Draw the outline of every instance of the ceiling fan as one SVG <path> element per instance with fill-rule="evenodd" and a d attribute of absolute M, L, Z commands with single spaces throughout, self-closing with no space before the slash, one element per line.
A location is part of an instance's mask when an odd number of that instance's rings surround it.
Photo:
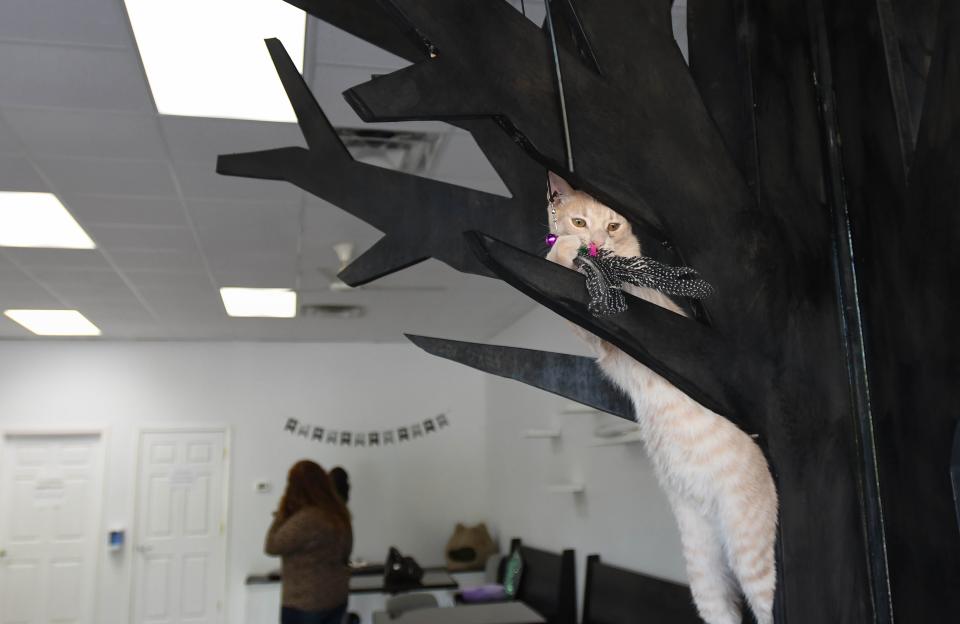
<path fill-rule="evenodd" d="M 336 276 L 347 267 L 353 259 L 355 251 L 355 245 L 351 242 L 340 242 L 331 246 L 339 262 L 339 268 L 335 271 L 322 267 L 316 268 L 319 272 L 329 278 L 328 290 L 334 292 L 342 292 L 362 290 L 366 291 L 424 292 L 438 292 L 447 290 L 442 286 L 412 286 L 366 285 L 358 287 L 351 287 Z"/>

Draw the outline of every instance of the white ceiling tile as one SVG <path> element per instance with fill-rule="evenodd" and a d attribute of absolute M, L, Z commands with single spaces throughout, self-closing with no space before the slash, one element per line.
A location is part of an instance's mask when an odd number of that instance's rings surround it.
<path fill-rule="evenodd" d="M 179 293 L 198 294 L 205 297 L 210 293 L 217 293 L 216 288 L 206 273 L 141 272 L 127 274 L 128 279 L 133 283 L 137 290 L 146 296 L 154 296 L 158 294 Z"/>
<path fill-rule="evenodd" d="M 212 288 L 207 291 L 200 292 L 189 289 L 143 291 L 143 295 L 149 306 L 157 315 L 161 321 L 172 322 L 183 322 L 191 324 L 213 321 L 223 321 L 228 319 L 218 292 Z"/>
<path fill-rule="evenodd" d="M 411 64 L 404 59 L 390 53 L 323 21 L 311 17 L 310 22 L 316 44 L 315 57 L 318 62 L 399 69 Z"/>
<path fill-rule="evenodd" d="M 19 191 L 42 192 L 50 191 L 47 186 L 27 159 L 22 157 L 4 155 L 0 155 L 0 190 L 7 191 Z"/>
<path fill-rule="evenodd" d="M 22 274 L 21 270 L 10 260 L 3 255 L 3 251 L 4 250 L 0 249 L 0 275 L 6 272 L 12 272 Z"/>
<path fill-rule="evenodd" d="M 296 250 L 292 249 L 284 252 L 262 253 L 244 253 L 240 252 L 219 254 L 207 254 L 211 269 L 215 276 L 228 276 L 232 279 L 245 279 L 246 275 L 256 276 L 266 274 L 282 276 L 289 276 L 285 283 L 277 284 L 273 287 L 293 287 L 297 271 Z M 222 287 L 231 286 L 249 286 L 245 283 L 235 283 L 221 282 L 218 277 L 218 286 Z"/>
<path fill-rule="evenodd" d="M 88 232 L 98 245 L 109 251 L 118 250 L 132 250 L 136 251 L 151 250 L 174 250 L 193 251 L 197 250 L 196 242 L 190 229 L 185 227 L 146 227 L 102 225 L 92 225 L 88 227 Z"/>
<path fill-rule="evenodd" d="M 176 190 L 168 164 L 161 161 L 119 160 L 66 158 L 43 158 L 36 161 L 41 170 L 46 174 L 58 192 L 65 195 L 76 194 L 129 195 L 154 196 L 175 196 Z"/>
<path fill-rule="evenodd" d="M 131 44 L 128 24 L 117 0 L 71 0 L 67 3 L 60 0 L 5 0 L 0 6 L 0 38 L 53 43 L 73 43 L 127 46 Z"/>
<path fill-rule="evenodd" d="M 238 252 L 263 254 L 268 253 L 293 257 L 296 252 L 298 235 L 294 223 L 288 224 L 273 224 L 260 229 L 253 229 L 245 227 L 234 227 L 226 225 L 218 228 L 204 229 L 198 229 L 198 234 L 203 248 L 209 256 L 214 257 L 227 253 L 232 255 Z"/>
<path fill-rule="evenodd" d="M 217 155 L 256 151 L 283 147 L 307 145 L 297 124 L 243 120 L 161 116 L 161 122 L 170 150 L 171 157 L 178 161 L 204 163 L 207 168 L 215 169 Z"/>
<path fill-rule="evenodd" d="M 181 163 L 175 163 L 176 174 L 181 186 L 184 197 L 192 199 L 221 199 L 255 201 L 273 201 L 288 202 L 297 200 L 302 192 L 293 185 L 284 181 L 264 180 L 225 176 L 217 174 L 213 165 L 204 165 Z"/>
<path fill-rule="evenodd" d="M 97 250 L 34 249 L 30 248 L 6 248 L 2 252 L 19 265 L 28 269 L 54 267 L 65 267 L 108 270 L 112 268 L 101 253 Z"/>
<path fill-rule="evenodd" d="M 0 110 L 0 154 L 11 154 L 22 155 L 24 151 L 23 145 L 19 139 L 12 131 L 3 119 L 3 112 Z"/>
<path fill-rule="evenodd" d="M 0 92 L 0 105 L 13 106 L 33 106 L 114 110 L 155 111 L 135 50 L 119 50 L 43 45 L 19 44 L 0 42 L 0 84 L 5 85 Z"/>
<path fill-rule="evenodd" d="M 276 222 L 298 227 L 301 201 L 271 202 L 220 201 L 212 200 L 188 200 L 187 205 L 196 227 L 201 229 L 219 227 L 225 225 L 255 229 L 267 227 Z"/>
<path fill-rule="evenodd" d="M 292 252 L 296 250 L 300 227 L 299 220 L 300 202 L 273 203 L 216 202 L 193 200 L 189 205 L 202 246 L 213 255 L 222 251 Z"/>
<path fill-rule="evenodd" d="M 478 179 L 494 181 L 500 178 L 470 133 L 457 132 L 448 135 L 437 157 L 435 165 L 428 177 L 439 179 Z"/>
<path fill-rule="evenodd" d="M 55 297 L 38 283 L 21 273 L 3 272 L 0 276 L 0 311 L 8 309 L 54 309 L 64 307 Z"/>
<path fill-rule="evenodd" d="M 50 269 L 34 269 L 32 274 L 38 282 L 45 286 L 63 300 L 67 300 L 78 297 L 91 299 L 96 298 L 111 299 L 129 297 L 131 293 L 130 289 L 115 271 L 58 269 Z"/>
<path fill-rule="evenodd" d="M 121 300 L 100 302 L 93 300 L 81 300 L 76 302 L 77 309 L 96 322 L 107 319 L 115 321 L 149 323 L 154 320 L 149 311 L 135 299 L 131 300 Z"/>
<path fill-rule="evenodd" d="M 7 339 L 19 339 L 32 337 L 33 334 L 17 323 L 5 316 L 0 315 L 0 337 Z"/>
<path fill-rule="evenodd" d="M 117 273 L 109 268 L 78 268 L 71 266 L 61 265 L 59 266 L 49 266 L 37 267 L 30 269 L 30 274 L 34 279 L 47 285 L 58 285 L 79 282 L 85 282 L 91 285 L 111 285 L 122 281 Z"/>
<path fill-rule="evenodd" d="M 296 279 L 294 274 L 290 267 L 283 268 L 273 267 L 273 271 L 268 267 L 263 270 L 234 271 L 228 270 L 215 272 L 214 277 L 218 285 L 251 288 L 294 288 Z"/>
<path fill-rule="evenodd" d="M 5 116 L 8 124 L 21 138 L 33 156 L 153 159 L 161 160 L 166 158 L 155 116 L 89 110 L 39 109 L 7 109 Z"/>
<path fill-rule="evenodd" d="M 61 199 L 82 225 L 97 224 L 136 226 L 172 226 L 187 227 L 188 223 L 186 219 L 181 201 L 177 197 L 161 198 L 126 196 L 62 195 Z"/>
<path fill-rule="evenodd" d="M 95 310 L 103 312 L 113 309 L 128 310 L 138 309 L 145 313 L 149 314 L 141 303 L 138 294 L 128 288 L 126 292 L 117 291 L 108 295 L 92 296 L 88 293 L 80 292 L 63 297 L 64 301 L 71 307 L 81 310 Z"/>
<path fill-rule="evenodd" d="M 119 250 L 110 252 L 111 258 L 120 270 L 126 273 L 145 272 L 200 273 L 205 272 L 205 267 L 201 253 L 197 250 L 190 251 L 186 250 Z"/>

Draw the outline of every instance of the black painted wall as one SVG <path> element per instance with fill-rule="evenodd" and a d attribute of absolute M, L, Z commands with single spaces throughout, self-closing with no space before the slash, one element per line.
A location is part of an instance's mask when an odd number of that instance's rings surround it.
<path fill-rule="evenodd" d="M 846 188 L 861 291 L 880 484 L 894 618 L 898 622 L 943 622 L 960 620 L 960 529 L 953 505 L 949 469 L 953 434 L 960 417 L 956 396 L 960 370 L 960 333 L 956 323 L 960 310 L 956 287 L 960 273 L 960 12 L 960 3 L 921 1 L 897 5 L 896 22 L 884 23 L 877 2 L 850 1 L 829 11 Z M 890 36 L 896 50 L 904 50 L 903 78 L 884 60 L 883 39 Z M 917 127 L 915 146 L 896 140 L 901 129 L 911 135 Z M 894 85 L 902 79 L 907 96 L 898 103 Z"/>

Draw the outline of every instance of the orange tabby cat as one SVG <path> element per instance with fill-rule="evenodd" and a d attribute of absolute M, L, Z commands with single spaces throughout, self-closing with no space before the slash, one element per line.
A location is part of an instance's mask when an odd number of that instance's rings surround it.
<path fill-rule="evenodd" d="M 595 351 L 599 368 L 631 398 L 642 437 L 660 483 L 667 494 L 680 529 L 690 587 L 700 616 L 709 624 L 741 624 L 741 592 L 745 596 L 759 624 L 771 624 L 776 577 L 774 552 L 778 509 L 776 489 L 763 454 L 750 437 L 726 419 L 699 405 L 663 378 L 612 345 L 574 325 L 575 330 Z M 551 230 L 557 237 L 546 258 L 570 269 L 581 246 L 593 244 L 623 257 L 641 256 L 640 245 L 626 219 L 585 193 L 575 191 L 563 180 L 550 173 L 551 185 L 556 194 L 551 205 Z M 624 285 L 624 291 L 680 314 L 685 314 L 670 298 L 656 290 Z"/>

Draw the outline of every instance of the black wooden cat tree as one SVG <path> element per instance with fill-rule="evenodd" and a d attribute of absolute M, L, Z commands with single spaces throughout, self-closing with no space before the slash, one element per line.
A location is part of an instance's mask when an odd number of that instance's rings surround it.
<path fill-rule="evenodd" d="M 781 623 L 948 622 L 960 617 L 960 539 L 950 479 L 951 443 L 960 412 L 955 389 L 960 378 L 960 300 L 955 291 L 960 272 L 960 1 L 924 0 L 688 0 L 689 67 L 673 40 L 669 0 L 552 0 L 553 37 L 502 0 L 286 0 L 315 16 L 414 63 L 349 90 L 344 96 L 365 121 L 444 120 L 470 131 L 513 195 L 507 198 L 353 162 L 279 42 L 267 43 L 309 146 L 220 157 L 217 170 L 228 175 L 287 180 L 370 223 L 385 236 L 339 275 L 348 284 L 361 285 L 431 257 L 462 271 L 500 278 L 548 308 L 620 347 L 702 403 L 758 437 L 776 475 L 781 500 L 777 621 Z M 582 276 L 543 260 L 545 170 L 554 170 L 633 220 L 647 255 L 696 268 L 718 290 L 687 319 L 635 299 L 625 313 L 599 319 L 589 314 Z M 411 335 L 411 340 L 431 353 L 563 395 L 629 419 L 632 407 L 600 375 L 590 360 L 574 356 Z"/>

